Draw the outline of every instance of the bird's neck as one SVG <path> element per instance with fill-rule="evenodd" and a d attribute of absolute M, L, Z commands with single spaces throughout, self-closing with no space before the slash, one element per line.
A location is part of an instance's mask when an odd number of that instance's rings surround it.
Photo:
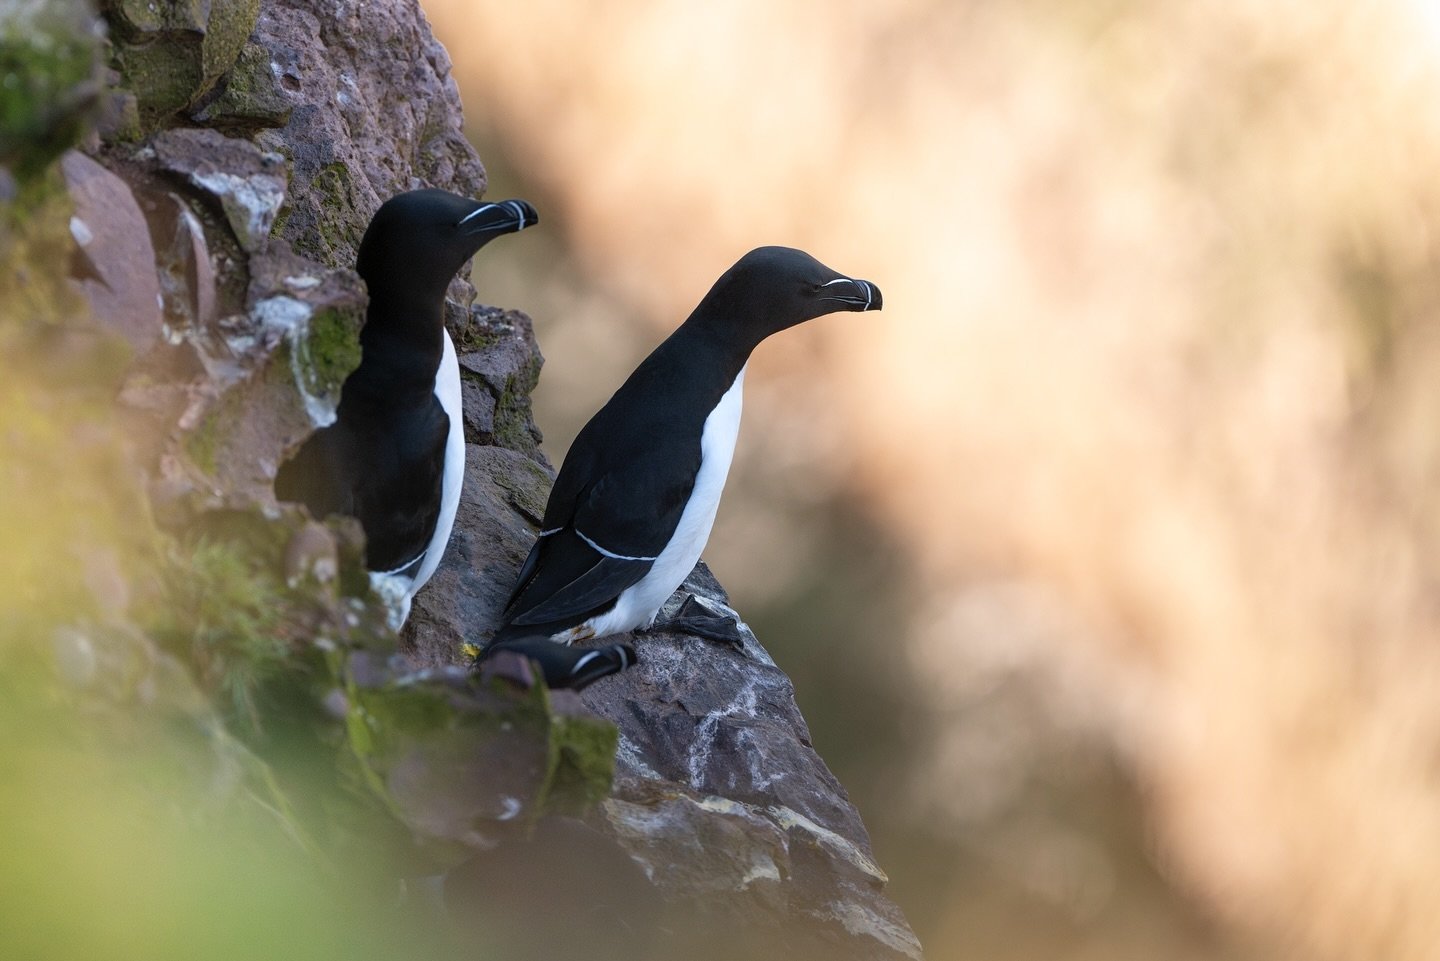
<path fill-rule="evenodd" d="M 758 341 L 753 342 L 736 331 L 698 322 L 693 317 L 673 333 L 667 342 L 676 355 L 684 359 L 687 367 L 692 370 L 705 370 L 713 372 L 718 384 L 726 388 L 733 383 L 747 363 Z M 703 358 L 705 364 L 698 363 Z"/>
<path fill-rule="evenodd" d="M 345 384 L 344 392 L 356 401 L 371 401 L 388 404 L 403 403 L 409 394 L 419 401 L 433 393 L 435 377 L 443 355 L 443 296 L 421 296 L 396 294 L 382 290 L 372 290 L 365 324 L 360 333 L 362 357 L 360 366 Z"/>

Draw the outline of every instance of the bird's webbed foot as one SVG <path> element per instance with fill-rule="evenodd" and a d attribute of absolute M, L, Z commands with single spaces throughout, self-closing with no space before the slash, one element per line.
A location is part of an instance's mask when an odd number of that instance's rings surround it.
<path fill-rule="evenodd" d="M 676 613 L 667 621 L 658 622 L 650 627 L 648 631 L 663 631 L 688 634 L 733 648 L 743 653 L 744 643 L 737 622 L 731 617 L 714 613 L 693 595 L 687 595 Z"/>

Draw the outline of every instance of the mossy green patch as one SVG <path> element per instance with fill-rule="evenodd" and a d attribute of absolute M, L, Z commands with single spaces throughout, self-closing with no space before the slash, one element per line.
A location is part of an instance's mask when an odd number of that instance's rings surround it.
<path fill-rule="evenodd" d="M 508 503 L 537 522 L 543 517 L 552 482 L 550 475 L 538 464 L 531 460 L 516 458 L 513 462 L 507 463 L 505 470 L 497 470 L 491 475 L 494 481 L 506 494 Z"/>
<path fill-rule="evenodd" d="M 229 703 L 229 711 L 255 730 L 261 723 L 254 696 L 258 686 L 292 666 L 291 645 L 280 632 L 287 591 L 274 573 L 238 544 L 203 540 L 187 547 L 177 547 L 167 588 L 163 618 L 156 633 L 198 668 L 201 677 L 213 692 L 223 694 Z"/>
<path fill-rule="evenodd" d="M 206 25 L 205 41 L 202 48 L 202 70 L 208 86 L 235 64 L 258 19 L 259 0 L 209 0 L 209 15 Z"/>
<path fill-rule="evenodd" d="M 0 6 L 0 164 L 10 167 L 21 181 L 41 173 L 58 154 L 76 143 L 96 117 L 100 87 L 98 76 L 100 41 L 91 13 L 81 4 L 24 3 Z"/>
<path fill-rule="evenodd" d="M 279 85 L 272 69 L 270 52 L 257 44 L 248 41 L 225 77 L 223 91 L 206 106 L 200 117 L 209 123 L 254 127 L 280 127 L 289 121 L 293 106 Z"/>
<path fill-rule="evenodd" d="M 297 251 L 330 267 L 350 267 L 354 248 L 367 225 L 358 212 L 358 200 L 352 175 L 346 164 L 335 162 L 322 167 L 311 180 L 311 188 L 316 198 L 313 228 L 291 240 Z"/>
<path fill-rule="evenodd" d="M 521 804 L 526 821 L 551 813 L 578 813 L 610 794 L 619 731 L 604 719 L 558 713 L 544 685 L 521 689 L 498 677 L 484 683 L 405 678 L 376 687 L 348 683 L 347 741 L 362 784 L 396 816 L 415 825 L 433 854 L 443 860 L 461 852 L 473 827 L 464 811 L 498 807 L 500 796 Z M 453 799 L 436 801 L 453 792 Z"/>
<path fill-rule="evenodd" d="M 184 442 L 185 451 L 196 465 L 209 474 L 215 474 L 219 466 L 220 456 L 227 439 L 234 431 L 237 420 L 246 416 L 240 388 L 232 388 L 216 400 L 212 407 L 203 417 L 198 426 L 187 435 Z"/>
<path fill-rule="evenodd" d="M 221 437 L 220 420 L 212 414 L 203 420 L 198 428 L 186 437 L 185 444 L 186 452 L 194 463 L 207 473 L 214 474 L 217 468 L 217 458 Z"/>
<path fill-rule="evenodd" d="M 539 446 L 535 435 L 530 395 L 538 379 L 538 363 L 533 377 L 529 368 L 505 380 L 505 387 L 495 398 L 495 407 L 493 433 L 496 444 L 516 451 L 531 452 Z"/>
<path fill-rule="evenodd" d="M 202 90 L 202 78 L 197 40 L 191 37 L 155 39 L 145 43 L 118 46 L 115 59 L 124 84 L 136 96 L 138 113 L 143 129 L 154 129 L 161 121 L 188 105 Z"/>
<path fill-rule="evenodd" d="M 313 395 L 331 397 L 338 401 L 339 391 L 345 380 L 359 365 L 361 358 L 359 332 L 363 322 L 363 313 L 359 308 L 341 309 L 332 307 L 319 310 L 310 317 L 300 357 L 304 389 Z"/>
<path fill-rule="evenodd" d="M 214 0 L 207 4 L 177 0 L 119 0 L 108 9 L 117 29 L 114 59 L 125 87 L 136 94 L 142 124 L 152 128 L 194 102 L 234 65 L 258 18 L 258 0 Z"/>
<path fill-rule="evenodd" d="M 483 351 L 497 345 L 507 334 L 499 329 L 471 321 L 463 326 L 455 337 L 455 345 L 458 353 L 462 354 L 466 353 Z"/>
<path fill-rule="evenodd" d="M 578 813 L 609 796 L 613 779 L 616 752 L 618 745 L 618 729 L 611 723 L 595 717 L 579 715 L 553 716 L 551 729 L 552 767 L 547 802 L 547 810 L 563 813 Z"/>

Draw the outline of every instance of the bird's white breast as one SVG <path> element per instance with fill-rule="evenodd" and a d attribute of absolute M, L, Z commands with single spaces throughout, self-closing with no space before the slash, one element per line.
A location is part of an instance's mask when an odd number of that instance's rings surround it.
<path fill-rule="evenodd" d="M 618 633 L 649 626 L 664 603 L 686 578 L 700 558 L 711 531 L 734 452 L 741 420 L 745 367 L 704 422 L 701 438 L 701 462 L 693 488 L 673 535 L 642 580 L 622 593 L 610 611 L 565 634 L 567 640 Z"/>
<path fill-rule="evenodd" d="M 452 531 L 458 508 L 463 481 L 465 458 L 461 384 L 457 354 L 448 331 L 442 331 L 444 339 L 442 359 L 436 375 L 435 395 L 449 419 L 445 451 L 440 506 L 435 529 L 425 551 L 423 561 L 404 593 L 401 621 L 407 616 L 412 598 L 437 570 Z"/>

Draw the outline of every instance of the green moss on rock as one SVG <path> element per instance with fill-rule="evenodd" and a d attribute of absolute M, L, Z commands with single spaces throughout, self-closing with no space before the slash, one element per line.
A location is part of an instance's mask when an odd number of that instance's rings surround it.
<path fill-rule="evenodd" d="M 504 389 L 496 394 L 493 432 L 496 444 L 514 450 L 525 452 L 533 451 L 539 446 L 535 434 L 530 394 L 538 380 L 538 363 L 505 380 Z"/>
<path fill-rule="evenodd" d="M 222 426 L 219 418 L 213 413 L 204 418 L 199 426 L 186 437 L 185 442 L 186 453 L 196 465 L 209 474 L 215 474 L 217 467 L 217 461 L 221 438 Z"/>
<path fill-rule="evenodd" d="M 351 253 L 367 226 L 367 220 L 357 213 L 358 200 L 352 174 L 344 163 L 331 163 L 319 170 L 311 181 L 311 189 L 318 201 L 312 213 L 315 219 L 313 227 L 292 240 L 298 252 L 331 267 L 350 267 Z"/>
<path fill-rule="evenodd" d="M 359 365 L 361 357 L 359 333 L 363 320 L 363 311 L 326 308 L 316 312 L 309 320 L 301 354 L 301 368 L 304 380 L 303 388 L 312 394 L 332 397 L 338 401 L 339 391 L 345 380 Z"/>
<path fill-rule="evenodd" d="M 189 0 L 117 0 L 108 10 L 116 28 L 115 63 L 121 73 L 123 85 L 136 95 L 142 122 L 150 127 L 193 104 L 217 82 L 236 62 L 258 18 L 259 0 Z"/>
<path fill-rule="evenodd" d="M 185 450 L 195 465 L 213 476 L 217 471 L 225 440 L 234 433 L 237 421 L 245 416 L 243 404 L 240 399 L 241 391 L 233 389 L 218 399 L 193 430 L 185 437 L 184 444 Z"/>
<path fill-rule="evenodd" d="M 494 471 L 491 476 L 496 485 L 505 492 L 507 501 L 522 513 L 538 522 L 543 517 L 550 490 L 553 482 L 550 474 L 536 462 L 522 457 L 506 463 L 506 469 Z"/>
<path fill-rule="evenodd" d="M 169 578 L 161 634 L 176 650 L 187 654 L 213 694 L 222 694 L 232 711 L 252 729 L 259 729 L 261 721 L 254 697 L 258 686 L 293 666 L 291 647 L 280 631 L 287 594 L 271 565 L 262 564 L 239 544 L 204 540 L 178 551 L 172 561 L 178 574 Z"/>
<path fill-rule="evenodd" d="M 423 844 L 442 862 L 462 856 L 485 820 L 535 820 L 548 813 L 577 813 L 609 795 L 619 732 L 603 719 L 559 711 L 543 684 L 523 689 L 497 677 L 484 682 L 453 675 L 431 677 L 412 675 L 362 687 L 351 677 L 345 685 L 348 703 L 347 742 L 361 782 L 383 806 L 412 827 Z"/>
<path fill-rule="evenodd" d="M 93 16 L 85 5 L 58 1 L 0 5 L 0 164 L 9 167 L 22 181 L 40 173 L 63 151 L 76 143 L 96 117 L 100 87 L 98 74 L 100 38 Z"/>
<path fill-rule="evenodd" d="M 272 69 L 269 51 L 257 44 L 248 41 L 223 80 L 224 88 L 197 116 L 207 122 L 229 125 L 259 127 L 279 127 L 288 122 L 294 107 L 281 88 Z"/>
<path fill-rule="evenodd" d="M 546 806 L 548 810 L 563 813 L 579 813 L 609 796 L 613 780 L 616 752 L 618 745 L 618 729 L 610 722 L 589 715 L 557 715 L 552 718 L 550 743 L 551 747 L 551 774 Z"/>

